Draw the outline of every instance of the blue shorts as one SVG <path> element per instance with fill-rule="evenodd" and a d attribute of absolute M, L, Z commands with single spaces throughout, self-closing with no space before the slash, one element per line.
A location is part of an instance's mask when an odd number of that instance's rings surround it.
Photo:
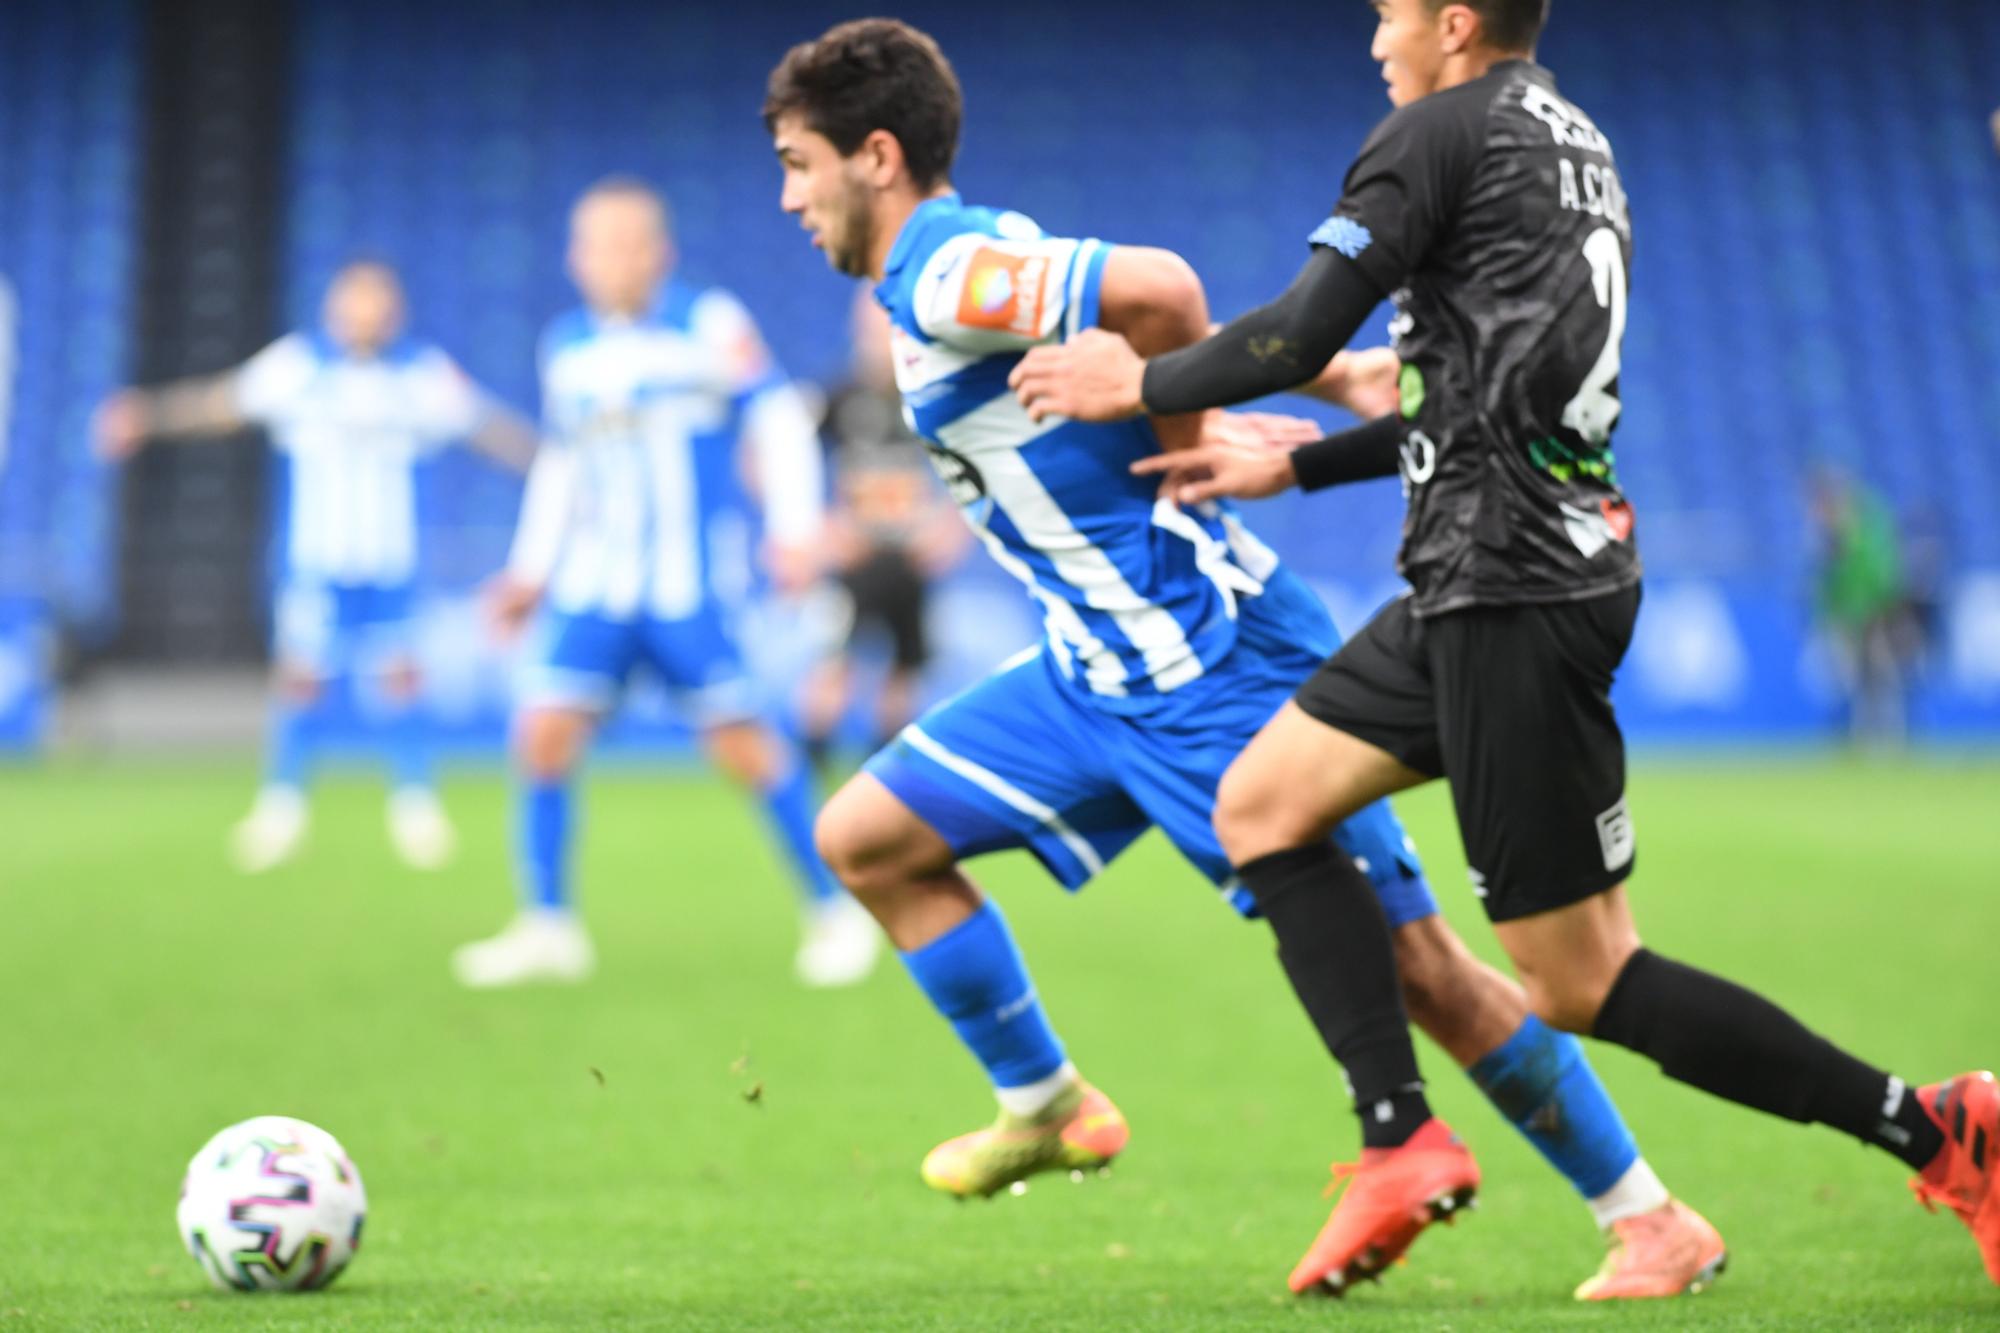
<path fill-rule="evenodd" d="M 643 662 L 685 702 L 692 725 L 706 727 L 747 720 L 760 714 L 760 699 L 722 610 L 711 605 L 684 619 L 664 620 L 643 616 L 625 621 L 587 613 L 550 613 L 539 628 L 518 686 L 520 702 L 527 707 L 567 707 L 606 712 L 616 701 L 633 670 Z"/>
<path fill-rule="evenodd" d="M 926 713 L 867 764 L 867 770 L 946 840 L 961 859 L 1008 848 L 1028 848 L 1067 889 L 1076 890 L 1154 825 L 1246 916 L 1256 914 L 1211 825 L 1217 787 L 1226 768 L 1340 642 L 1329 616 L 1297 576 L 1281 570 L 1261 597 L 1244 600 L 1238 643 L 1208 674 L 1174 692 L 1159 710 L 1133 717 L 1098 708 L 1040 649 L 1016 659 L 985 681 Z M 1334 837 L 1373 881 L 1393 928 L 1438 911 L 1412 843 L 1385 800 L 1366 808 L 1340 826 Z"/>
<path fill-rule="evenodd" d="M 273 651 L 281 666 L 323 680 L 344 674 L 380 671 L 398 662 L 414 660 L 413 587 L 409 584 L 383 585 L 347 584 L 293 577 L 281 585 L 275 602 L 273 622 Z"/>

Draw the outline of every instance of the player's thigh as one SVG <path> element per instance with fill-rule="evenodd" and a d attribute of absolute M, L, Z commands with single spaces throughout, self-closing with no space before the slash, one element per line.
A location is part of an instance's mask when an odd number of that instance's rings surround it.
<path fill-rule="evenodd" d="M 327 682 L 338 674 L 343 636 L 339 618 L 339 605 L 334 589 L 323 583 L 292 579 L 279 588 L 273 606 L 272 631 L 273 685 L 280 698 L 298 708 L 317 702 Z"/>
<path fill-rule="evenodd" d="M 1218 791 L 1215 818 L 1217 834 L 1235 865 L 1329 836 L 1337 826 L 1388 795 L 1429 780 L 1429 775 L 1411 770 L 1387 752 L 1307 715 L 1296 702 L 1289 702 L 1257 734 L 1224 774 Z"/>
<path fill-rule="evenodd" d="M 601 716 L 613 707 L 642 650 L 640 632 L 637 623 L 586 613 L 553 612 L 539 619 L 532 632 L 515 675 L 514 688 L 517 711 L 524 713 L 539 709 L 579 711 Z"/>
<path fill-rule="evenodd" d="M 344 628 L 350 638 L 356 675 L 366 683 L 366 702 L 394 708 L 411 704 L 422 690 L 422 674 L 415 615 L 416 602 L 415 589 L 406 583 L 355 589 L 348 600 L 351 610 Z"/>
<path fill-rule="evenodd" d="M 1236 864 L 1318 839 L 1388 795 L 1435 777 L 1443 767 L 1437 755 L 1434 702 L 1423 656 L 1423 626 L 1410 615 L 1407 599 L 1390 604 L 1307 678 L 1290 701 L 1257 733 L 1224 776 L 1215 819 L 1223 842 Z"/>
<path fill-rule="evenodd" d="M 859 894 L 886 884 L 942 874 L 958 859 L 945 836 L 871 772 L 864 771 L 851 776 L 824 804 L 815 823 L 815 837 L 821 856 L 840 879 Z"/>
<path fill-rule="evenodd" d="M 958 860 L 1012 847 L 1029 849 L 1066 888 L 1078 889 L 1151 825 L 1146 815 L 1127 797 L 1107 763 L 1103 715 L 1071 695 L 1039 652 L 1013 662 L 969 690 L 927 712 L 868 762 L 865 770 L 942 835 Z"/>
<path fill-rule="evenodd" d="M 516 709 L 513 744 L 517 764 L 531 777 L 548 781 L 569 774 L 580 760 L 601 718 L 613 706 L 639 652 L 635 625 L 592 615 L 555 613 L 538 625 L 516 677 Z"/>
<path fill-rule="evenodd" d="M 1433 674 L 1438 684 L 1440 741 L 1469 867 L 1489 918 L 1498 923 L 1547 913 L 1598 896 L 1629 878 L 1636 850 L 1625 799 L 1625 747 L 1610 698 L 1613 675 L 1630 639 L 1637 605 L 1637 588 L 1582 602 L 1478 609 L 1440 616 L 1432 627 Z"/>

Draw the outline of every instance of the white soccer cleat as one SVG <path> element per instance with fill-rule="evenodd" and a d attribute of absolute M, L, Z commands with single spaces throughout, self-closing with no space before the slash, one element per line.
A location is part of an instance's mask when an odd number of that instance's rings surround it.
<path fill-rule="evenodd" d="M 836 988 L 857 984 L 871 973 L 880 952 L 882 933 L 873 916 L 844 891 L 835 898 L 808 910 L 802 941 L 795 958 L 795 968 L 800 982 L 813 988 Z"/>
<path fill-rule="evenodd" d="M 586 980 L 595 969 L 594 948 L 581 922 L 567 912 L 523 911 L 495 937 L 463 946 L 454 952 L 451 962 L 454 974 L 463 985 L 476 989 L 498 988 L 535 982 L 574 983 Z"/>
<path fill-rule="evenodd" d="M 230 857 L 237 869 L 246 874 L 262 874 L 291 859 L 303 845 L 309 822 L 307 806 L 302 792 L 290 787 L 269 787 L 260 792 L 250 812 L 232 828 L 229 843 Z"/>
<path fill-rule="evenodd" d="M 386 811 L 390 840 L 397 854 L 406 865 L 418 870 L 433 871 L 443 868 L 455 855 L 457 844 L 455 829 L 434 791 L 419 787 L 405 787 L 392 794 Z"/>

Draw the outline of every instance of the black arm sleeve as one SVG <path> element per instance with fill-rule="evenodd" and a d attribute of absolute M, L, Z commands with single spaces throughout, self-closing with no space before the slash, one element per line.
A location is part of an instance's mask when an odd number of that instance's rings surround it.
<path fill-rule="evenodd" d="M 1407 433 L 1404 421 L 1393 412 L 1362 425 L 1298 448 L 1290 457 L 1302 491 L 1311 492 L 1344 483 L 1390 476 L 1399 471 L 1401 446 Z"/>
<path fill-rule="evenodd" d="M 1350 339 L 1386 294 L 1357 265 L 1333 249 L 1317 248 L 1290 287 L 1277 301 L 1244 315 L 1201 342 L 1148 361 L 1141 394 L 1147 412 L 1164 416 L 1226 406 L 1297 387 L 1317 376 Z"/>

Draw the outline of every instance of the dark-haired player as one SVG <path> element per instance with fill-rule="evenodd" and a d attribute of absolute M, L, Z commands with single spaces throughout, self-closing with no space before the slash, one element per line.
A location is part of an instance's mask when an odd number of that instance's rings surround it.
<path fill-rule="evenodd" d="M 1323 832 L 1352 810 L 1430 779 L 1448 778 L 1476 885 L 1539 1015 L 1557 1027 L 1606 1039 L 1654 1059 L 1669 1076 L 1750 1107 L 1844 1131 L 1909 1163 L 1920 1199 L 1949 1208 L 1973 1231 L 1989 1275 L 2000 1282 L 2000 1092 L 1991 1073 L 1972 1073 L 1919 1089 L 1836 1048 L 1761 996 L 1643 948 L 1625 894 L 1636 847 L 1624 790 L 1624 747 L 1608 694 L 1638 614 L 1640 567 L 1612 453 L 1632 226 L 1608 139 L 1532 59 L 1548 0 L 1381 0 L 1373 50 L 1397 109 L 1369 137 L 1292 290 L 1197 345 L 1147 362 L 1110 335 L 1029 356 L 1014 379 L 1032 413 L 1110 422 L 1140 412 L 1186 412 L 1248 400 L 1309 378 L 1335 355 L 1383 297 L 1394 297 L 1405 380 L 1400 412 L 1290 453 L 1209 448 L 1140 469 L 1178 473 L 1183 504 L 1401 473 L 1410 500 L 1400 567 L 1413 587 L 1330 659 L 1236 762 L 1222 784 L 1215 818 L 1221 842 L 1283 942 L 1333 932 L 1389 947 L 1368 881 L 1327 849 Z M 1411 1086 L 1414 1058 L 1395 1042 L 1394 987 L 1370 972 L 1319 973 L 1320 1022 L 1367 1025 L 1378 1037 L 1347 1069 L 1360 1097 Z M 1393 1187 L 1431 1117 L 1420 1093 L 1392 1097 L 1396 1147 L 1363 1161 L 1356 1191 Z"/>
<path fill-rule="evenodd" d="M 1101 1165 L 1124 1147 L 1128 1130 L 1114 1104 L 1080 1078 L 1047 1020 L 999 910 L 964 875 L 959 862 L 1004 847 L 1030 848 L 1065 886 L 1076 890 L 1150 826 L 1157 825 L 1235 907 L 1249 910 L 1210 820 L 1221 771 L 1338 639 L 1324 609 L 1224 505 L 1174 507 L 1128 467 L 1162 443 L 1243 431 L 1226 416 L 1106 425 L 1031 421 L 1005 383 L 1023 352 L 1101 325 L 1156 349 L 1191 343 L 1208 325 L 1199 279 L 1169 252 L 1050 237 L 1021 214 L 966 206 L 949 185 L 961 104 L 951 69 L 929 37 L 890 20 L 844 24 L 790 52 L 772 76 L 765 113 L 784 172 L 783 202 L 839 271 L 871 280 L 891 318 L 898 386 L 977 537 L 1045 610 L 1046 642 L 909 727 L 826 805 L 817 832 L 828 863 L 885 927 L 918 984 L 988 1071 L 1001 1111 L 993 1126 L 942 1143 L 923 1163 L 926 1181 L 951 1194 L 987 1194 L 1040 1170 Z M 1658 1243 L 1617 1253 L 1592 1293 L 1615 1298 L 1684 1289 L 1720 1261 L 1720 1240 L 1700 1217 L 1669 1200 L 1572 1040 L 1529 1018 L 1518 986 L 1472 958 L 1439 917 L 1413 852 L 1385 802 L 1374 802 L 1318 836 L 1364 875 L 1389 922 L 1414 1016 L 1590 1201 L 1601 1222 L 1644 1226 Z M 1471 1156 L 1437 1125 L 1438 1146 L 1386 1212 L 1365 1192 L 1339 1210 L 1351 1247 L 1294 1284 L 1345 1283 L 1387 1267 L 1433 1215 L 1465 1199 L 1479 1182 Z M 1384 981 L 1395 1044 L 1408 1051 L 1394 963 L 1363 934 L 1358 952 L 1339 934 L 1289 935 L 1281 946 L 1303 984 L 1354 967 Z M 1315 388 L 1351 400 L 1353 362 L 1338 359 Z M 1360 1104 L 1365 1124 L 1390 1123 L 1404 1087 Z M 1353 1026 L 1326 1034 L 1335 1054 L 1353 1061 Z"/>

